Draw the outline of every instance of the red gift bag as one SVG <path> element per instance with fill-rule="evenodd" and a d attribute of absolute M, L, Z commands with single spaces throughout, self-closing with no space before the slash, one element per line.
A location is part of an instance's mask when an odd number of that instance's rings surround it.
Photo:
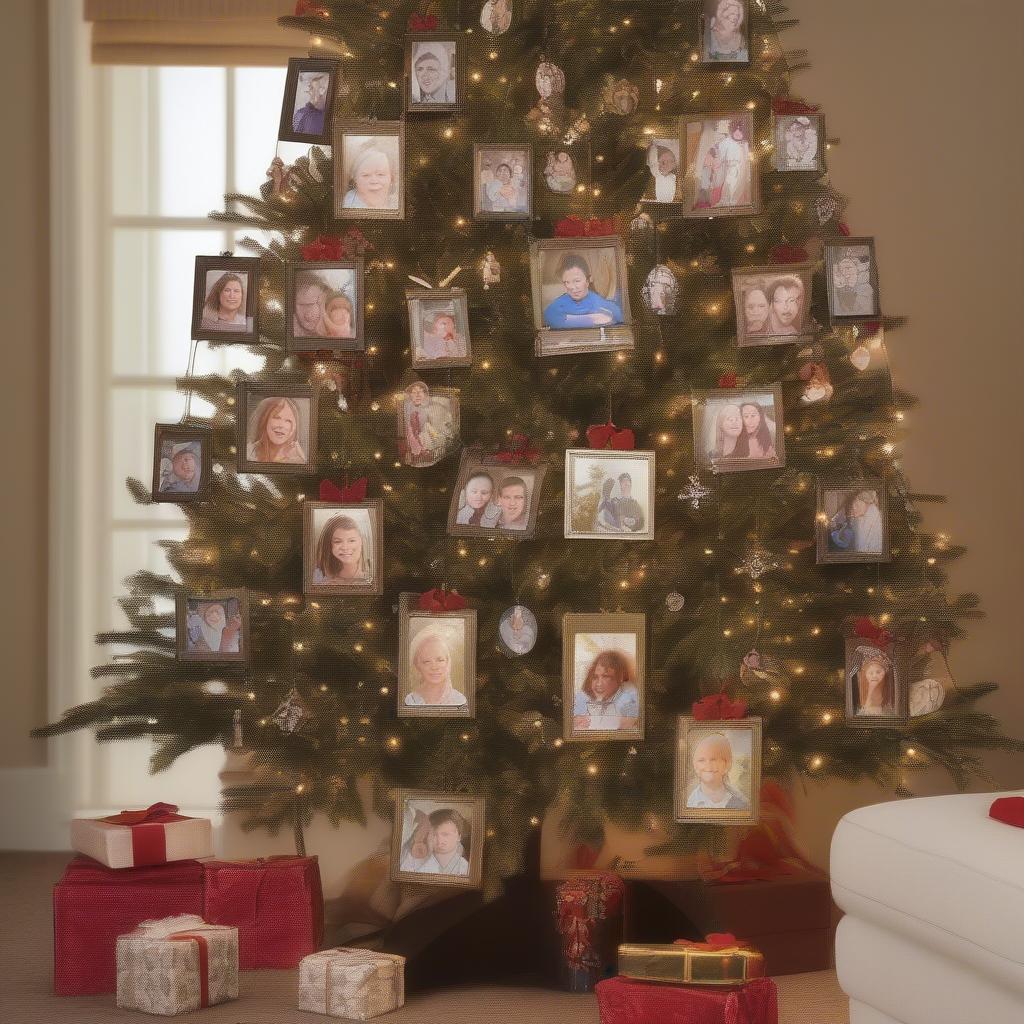
<path fill-rule="evenodd" d="M 767 978 L 756 979 L 743 986 L 726 988 L 670 985 L 645 982 L 619 977 L 600 981 L 595 988 L 598 1000 L 601 1024 L 778 1024 L 777 990 L 773 981 Z"/>
<path fill-rule="evenodd" d="M 241 970 L 296 967 L 304 957 L 319 950 L 323 940 L 324 910 L 319 867 L 317 857 L 276 856 L 252 861 L 210 861 L 203 865 L 205 879 L 203 909 L 204 920 L 209 923 L 236 926 L 239 933 L 239 966 Z"/>
<path fill-rule="evenodd" d="M 61 996 L 112 993 L 116 990 L 116 941 L 118 936 L 134 930 L 141 921 L 185 914 L 201 914 L 203 901 L 203 868 L 196 860 L 142 868 L 111 869 L 85 856 L 78 856 L 69 864 L 53 892 L 54 926 L 54 987 L 56 994 Z"/>

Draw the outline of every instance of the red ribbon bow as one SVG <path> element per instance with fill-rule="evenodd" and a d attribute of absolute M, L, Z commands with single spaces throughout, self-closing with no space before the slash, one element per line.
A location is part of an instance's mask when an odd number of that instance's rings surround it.
<path fill-rule="evenodd" d="M 106 817 L 102 820 L 109 823 L 128 826 L 132 826 L 149 823 L 162 824 L 186 819 L 178 813 L 179 807 L 168 803 L 158 802 L 143 810 L 123 810 L 119 814 Z"/>
<path fill-rule="evenodd" d="M 133 858 L 132 865 L 135 868 L 167 863 L 165 825 L 174 822 L 186 820 L 185 816 L 177 814 L 178 806 L 160 802 L 154 804 L 143 810 L 126 810 L 101 820 L 130 828 Z"/>
<path fill-rule="evenodd" d="M 798 263 L 804 262 L 809 259 L 809 255 L 806 249 L 802 247 L 783 243 L 775 247 L 771 251 L 772 259 L 777 263 L 783 264 Z"/>
<path fill-rule="evenodd" d="M 607 424 L 588 426 L 586 433 L 588 444 L 595 449 L 609 449 L 621 451 L 635 450 L 635 434 L 630 428 L 619 429 L 609 420 Z"/>
<path fill-rule="evenodd" d="M 467 600 L 456 592 L 436 588 L 420 594 L 417 604 L 418 610 L 431 612 L 454 611 L 464 609 L 467 605 Z"/>
<path fill-rule="evenodd" d="M 302 247 L 302 255 L 304 260 L 311 262 L 332 261 L 364 254 L 372 245 L 357 227 L 348 230 L 343 237 L 322 235 Z"/>
<path fill-rule="evenodd" d="M 893 637 L 891 633 L 873 622 L 872 618 L 864 616 L 856 619 L 854 626 L 855 636 L 871 640 L 883 647 L 891 645 L 893 641 Z"/>
<path fill-rule="evenodd" d="M 777 97 L 772 100 L 772 109 L 774 114 L 781 115 L 789 115 L 812 114 L 817 113 L 821 108 L 817 105 L 807 104 L 801 101 L 795 100 L 785 97 Z"/>
<path fill-rule="evenodd" d="M 495 461 L 505 464 L 517 465 L 536 462 L 541 454 L 539 449 L 531 446 L 529 436 L 518 432 L 511 437 L 511 446 L 506 450 L 495 454 Z"/>
<path fill-rule="evenodd" d="M 299 17 L 307 15 L 325 17 L 329 14 L 326 9 L 312 0 L 296 0 L 294 16 Z"/>
<path fill-rule="evenodd" d="M 719 388 L 728 389 L 737 387 L 738 382 L 736 373 L 730 372 L 720 376 L 718 383 Z"/>
<path fill-rule="evenodd" d="M 747 944 L 738 940 L 736 936 L 731 933 L 708 933 L 703 942 L 679 939 L 675 940 L 673 944 L 684 946 L 688 948 L 705 951 L 715 951 L 733 947 L 748 948 Z"/>
<path fill-rule="evenodd" d="M 842 235 L 847 237 L 851 236 L 851 230 L 849 226 L 846 222 L 840 221 L 836 223 L 839 231 Z"/>
<path fill-rule="evenodd" d="M 322 481 L 319 488 L 319 496 L 321 501 L 349 502 L 361 502 L 366 500 L 368 481 L 366 477 L 361 477 L 351 484 L 346 483 L 340 487 L 328 480 Z"/>
<path fill-rule="evenodd" d="M 732 700 L 726 693 L 722 692 L 704 697 L 692 704 L 692 713 L 694 718 L 700 721 L 727 719 L 740 719 L 746 716 L 747 710 L 747 702 L 739 698 Z"/>
<path fill-rule="evenodd" d="M 437 16 L 432 14 L 422 14 L 415 12 L 409 16 L 408 25 L 409 29 L 414 32 L 428 32 L 436 30 L 439 24 Z"/>
<path fill-rule="evenodd" d="M 584 220 L 577 215 L 571 215 L 557 222 L 555 226 L 555 237 L 597 237 L 616 234 L 616 223 L 614 218 L 601 219 L 594 217 Z"/>

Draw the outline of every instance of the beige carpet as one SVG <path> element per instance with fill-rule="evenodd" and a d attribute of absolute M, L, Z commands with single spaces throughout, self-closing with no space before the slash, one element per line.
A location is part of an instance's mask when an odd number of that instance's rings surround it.
<path fill-rule="evenodd" d="M 133 1020 L 152 1021 L 154 1017 L 116 1009 L 113 996 L 59 998 L 52 995 L 52 923 L 51 888 L 71 855 L 0 853 L 0 1020 L 5 1024 L 37 1024 L 41 1022 L 73 1022 L 77 1024 Z M 534 1024 L 599 1024 L 595 997 L 530 988 L 474 987 L 415 994 L 405 1008 L 383 1019 L 390 1024 L 487 1024 L 492 1022 L 525 1021 Z M 240 1001 L 210 1008 L 202 1013 L 202 1021 L 236 1024 L 310 1024 L 327 1018 L 293 1009 L 297 974 L 292 971 L 263 971 L 243 973 Z M 846 1003 L 832 971 L 777 978 L 781 1003 L 780 1024 L 849 1024 Z"/>

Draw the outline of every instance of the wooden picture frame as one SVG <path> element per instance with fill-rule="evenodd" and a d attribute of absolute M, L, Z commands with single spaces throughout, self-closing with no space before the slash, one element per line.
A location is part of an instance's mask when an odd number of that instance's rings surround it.
<path fill-rule="evenodd" d="M 712 219 L 722 217 L 755 215 L 761 211 L 760 160 L 756 140 L 753 113 L 747 110 L 685 116 L 679 120 L 684 172 L 681 209 L 682 217 Z M 744 159 L 750 165 L 749 193 L 730 178 L 729 165 L 734 162 L 742 171 Z M 715 156 L 714 151 L 724 144 L 734 159 L 725 160 Z M 746 197 L 746 202 L 721 202 L 723 197 L 739 199 Z M 740 141 L 734 137 L 738 131 L 744 136 Z"/>
<path fill-rule="evenodd" d="M 696 393 L 692 396 L 695 456 L 698 467 L 715 473 L 736 472 L 782 468 L 786 465 L 784 412 L 781 385 L 710 390 Z M 740 408 L 741 430 L 737 443 L 743 438 L 746 427 L 742 422 L 743 405 L 755 404 L 764 409 L 763 402 L 743 401 L 745 397 L 751 399 L 771 397 L 775 428 L 769 440 L 775 452 L 775 458 L 764 458 L 745 456 L 717 455 L 713 446 L 709 449 L 712 426 L 708 417 L 718 417 L 715 406 L 735 405 Z"/>
<path fill-rule="evenodd" d="M 379 499 L 360 502 L 303 501 L 303 593 L 312 596 L 365 596 L 382 594 L 384 583 L 383 536 L 383 504 Z M 358 533 L 364 555 L 369 546 L 371 562 L 368 580 L 350 583 L 321 582 L 316 579 L 321 555 L 327 560 L 331 552 L 320 552 L 322 533 L 334 519 L 342 519 L 334 528 Z M 330 539 L 324 539 L 323 544 L 330 545 Z M 348 523 L 355 523 L 354 530 Z"/>
<path fill-rule="evenodd" d="M 154 450 L 151 498 L 152 502 L 184 504 L 205 499 L 209 492 L 212 480 L 212 463 L 213 431 L 208 427 L 189 426 L 181 424 L 158 424 L 154 427 Z M 193 449 L 193 462 L 198 461 L 199 480 L 194 489 L 187 489 L 191 481 L 182 478 L 175 473 L 173 462 L 180 453 L 175 452 L 176 445 L 199 445 L 198 460 Z M 170 447 L 165 452 L 164 443 L 169 443 Z M 166 479 L 166 487 L 160 488 Z M 165 473 L 165 459 L 167 464 Z"/>
<path fill-rule="evenodd" d="M 750 0 L 734 0 L 743 8 L 743 18 L 740 25 L 746 45 L 743 49 L 725 52 L 712 49 L 712 40 L 710 35 L 712 30 L 712 20 L 715 16 L 722 0 L 704 0 L 703 6 L 699 19 L 699 33 L 698 52 L 701 64 L 716 67 L 747 67 L 751 63 L 750 54 L 752 42 L 750 24 Z M 722 57 L 713 57 L 712 53 L 723 53 Z M 744 52 L 746 56 L 732 56 Z"/>
<path fill-rule="evenodd" d="M 857 728 L 903 728 L 909 720 L 909 689 L 906 682 L 906 653 L 895 639 L 886 642 L 848 635 L 844 642 L 844 685 L 846 725 Z M 878 663 L 891 674 L 892 700 L 889 713 L 876 712 L 868 713 L 862 709 L 860 672 L 865 671 L 870 662 Z M 870 681 L 865 681 L 870 696 Z"/>
<path fill-rule="evenodd" d="M 699 721 L 689 716 L 679 716 L 677 722 L 673 796 L 674 820 L 678 822 L 729 825 L 755 825 L 760 820 L 760 794 L 763 757 L 762 718 L 754 716 L 732 719 Z M 696 780 L 693 764 L 696 747 L 708 740 L 728 748 L 728 759 L 722 782 L 731 793 L 727 802 L 734 803 L 745 801 L 748 807 L 728 806 L 688 806 L 708 799 L 704 794 L 695 795 Z M 741 757 L 749 755 L 749 767 L 742 775 L 750 777 L 738 786 L 727 778 L 737 756 L 737 746 Z"/>
<path fill-rule="evenodd" d="M 515 222 L 532 220 L 534 211 L 534 149 L 531 143 L 475 143 L 473 147 L 473 215 L 475 219 L 482 220 Z M 519 160 L 522 166 L 524 180 L 521 185 L 525 195 L 526 209 L 501 210 L 493 208 L 496 203 L 485 194 L 485 184 L 483 180 L 483 162 L 489 159 L 494 163 L 495 182 L 502 166 L 509 166 L 509 180 L 513 181 L 515 177 L 515 160 Z"/>
<path fill-rule="evenodd" d="M 292 352 L 360 352 L 365 350 L 365 268 L 363 258 L 353 260 L 292 263 L 286 265 L 285 336 L 288 350 Z M 340 298 L 346 298 L 353 337 L 334 337 L 326 335 L 296 335 L 298 291 L 300 282 L 313 279 L 321 282 L 324 298 L 320 321 L 325 329 L 335 307 L 340 305 Z M 354 295 L 350 296 L 342 280 L 342 275 L 351 275 L 351 289 Z"/>
<path fill-rule="evenodd" d="M 732 283 L 737 329 L 737 344 L 739 348 L 791 344 L 807 344 L 813 342 L 817 334 L 811 310 L 814 267 L 809 263 L 785 265 L 742 267 L 732 270 Z"/>
<path fill-rule="evenodd" d="M 656 453 L 652 451 L 618 451 L 599 449 L 567 449 L 565 459 L 564 535 L 566 539 L 587 539 L 625 541 L 653 541 L 655 534 Z M 601 484 L 613 483 L 608 496 L 600 492 L 577 498 L 576 468 L 584 464 L 605 463 L 613 468 Z M 614 490 L 623 488 L 623 475 L 629 475 L 630 493 L 615 495 Z M 633 475 L 642 472 L 646 477 L 633 494 Z M 640 508 L 641 524 L 632 523 L 638 516 L 627 514 Z M 592 529 L 587 530 L 580 527 L 592 519 Z M 632 508 L 615 508 L 627 502 L 631 502 Z"/>
<path fill-rule="evenodd" d="M 460 111 L 464 104 L 465 82 L 465 42 L 459 33 L 438 31 L 407 34 L 405 42 L 405 67 L 403 93 L 404 108 L 406 115 L 424 113 L 452 113 Z M 416 68 L 417 64 L 431 53 L 438 64 L 447 63 L 448 85 L 443 86 L 445 95 L 452 98 L 441 101 L 414 99 L 414 90 L 423 95 Z M 445 61 L 440 61 L 439 56 L 444 56 Z M 444 69 L 440 71 L 443 82 Z"/>
<path fill-rule="evenodd" d="M 878 271 L 874 239 L 869 237 L 848 237 L 826 241 L 824 250 L 829 315 L 832 323 L 853 324 L 878 321 L 881 317 Z M 852 283 L 853 287 L 846 287 L 845 283 Z M 840 287 L 839 280 L 844 281 L 844 286 Z M 867 266 L 862 265 L 866 256 Z"/>
<path fill-rule="evenodd" d="M 195 259 L 195 269 L 191 333 L 192 339 L 223 343 L 254 344 L 259 343 L 259 307 L 260 257 L 218 256 L 197 255 Z M 243 298 L 244 314 L 239 314 L 246 323 L 224 328 L 215 327 L 215 315 L 204 313 L 207 298 L 218 285 L 218 280 L 212 277 L 218 272 L 222 275 L 234 275 L 241 279 L 244 285 L 244 294 Z"/>
<path fill-rule="evenodd" d="M 277 140 L 314 145 L 331 146 L 334 104 L 341 67 L 338 61 L 320 58 L 298 57 L 289 59 Z M 294 126 L 299 78 L 303 74 L 325 74 L 330 77 L 326 90 L 322 129 L 318 132 L 303 132 L 295 130 Z"/>
<path fill-rule="evenodd" d="M 449 510 L 448 531 L 450 536 L 489 537 L 503 536 L 512 539 L 531 539 L 536 532 L 542 487 L 547 468 L 545 464 L 525 464 L 517 465 L 501 462 L 493 457 L 485 457 L 477 450 L 463 449 Z M 461 497 L 474 477 L 488 478 L 490 482 L 490 496 L 485 502 L 481 520 L 489 525 L 478 525 L 460 521 L 475 515 L 468 499 L 464 505 Z M 521 506 L 520 518 L 525 516 L 525 524 L 520 528 L 500 525 L 505 516 Z M 517 497 L 514 491 L 526 489 L 529 493 Z"/>
<path fill-rule="evenodd" d="M 377 121 L 366 119 L 337 119 L 334 126 L 333 151 L 334 219 L 341 220 L 385 219 L 403 220 L 405 216 L 405 126 L 403 121 Z M 354 162 L 370 149 L 383 154 L 387 160 L 394 180 L 388 195 L 394 194 L 394 201 L 378 206 L 366 205 L 355 188 L 349 189 L 349 176 Z M 354 200 L 347 206 L 350 194 Z M 395 139 L 394 143 L 383 141 Z"/>
<path fill-rule="evenodd" d="M 661 208 L 674 216 L 683 199 L 682 190 L 685 171 L 685 159 L 684 146 L 679 125 L 659 124 L 645 130 L 645 137 L 649 139 L 645 157 L 650 179 L 639 201 L 647 207 Z M 674 158 L 675 169 L 671 176 L 674 182 L 663 172 L 659 150 L 668 150 Z"/>
<path fill-rule="evenodd" d="M 886 483 L 880 478 L 852 479 L 848 478 L 817 478 L 816 519 L 816 564 L 878 563 L 891 561 L 888 493 Z M 850 550 L 860 542 L 856 524 L 850 523 L 850 509 L 844 508 L 864 492 L 875 497 L 873 501 L 868 498 L 860 503 L 866 506 L 857 519 L 871 519 L 864 524 L 870 537 L 876 534 L 880 536 L 878 552 Z M 847 500 L 836 502 L 830 495 L 845 495 Z"/>
<path fill-rule="evenodd" d="M 635 336 L 630 306 L 629 283 L 624 245 L 620 236 L 600 236 L 588 238 L 556 238 L 530 241 L 530 265 L 535 337 L 535 354 L 539 357 L 598 352 L 629 351 L 635 349 Z M 581 258 L 591 271 L 590 284 L 593 280 L 593 256 L 586 255 L 610 249 L 611 265 L 622 323 L 587 327 L 551 327 L 548 320 L 561 322 L 564 318 L 561 308 L 551 309 L 569 293 L 564 291 L 548 302 L 544 301 L 545 270 L 549 254 L 560 262 L 574 256 Z M 590 288 L 588 283 L 587 295 L 598 295 L 596 304 L 614 309 L 617 302 Z M 605 273 L 610 268 L 605 261 Z"/>
<path fill-rule="evenodd" d="M 310 473 L 315 471 L 317 458 L 318 396 L 315 388 L 303 385 L 275 385 L 271 383 L 255 383 L 240 381 L 237 386 L 236 405 L 238 424 L 238 472 L 243 473 L 271 474 L 276 473 Z M 302 449 L 306 457 L 305 461 L 262 462 L 250 457 L 249 422 L 263 400 L 274 399 L 290 400 L 292 405 L 299 407 L 299 421 L 297 425 L 295 439 L 302 448 L 302 408 L 308 409 L 307 449 Z M 305 406 L 299 405 L 300 401 L 309 403 Z"/>
<path fill-rule="evenodd" d="M 477 611 L 471 608 L 449 611 L 424 611 L 415 606 L 419 594 L 402 593 L 399 597 L 399 636 L 397 714 L 398 718 L 476 718 L 476 683 Z M 427 629 L 415 628 L 414 623 L 435 621 L 438 625 L 434 631 L 447 641 L 446 633 L 461 634 L 463 659 L 459 673 L 448 672 L 452 687 L 464 696 L 465 704 L 417 704 L 408 702 L 415 689 L 411 668 L 412 662 L 412 646 Z"/>
<path fill-rule="evenodd" d="M 566 613 L 562 621 L 563 656 L 562 671 L 563 695 L 563 739 L 568 742 L 623 741 L 643 740 L 645 727 L 646 641 L 646 616 L 641 613 L 618 613 Z M 620 676 L 615 693 L 601 701 L 598 695 L 586 689 L 590 677 L 600 667 L 603 675 Z M 624 718 L 636 718 L 636 724 L 626 727 L 609 725 Z M 583 665 L 590 665 L 583 673 L 580 687 L 577 683 Z M 622 643 L 625 637 L 632 637 L 632 644 Z M 587 727 L 579 724 L 583 717 L 589 721 Z M 617 647 L 606 646 L 612 637 Z M 638 713 L 627 715 L 623 711 L 633 711 Z"/>
<path fill-rule="evenodd" d="M 824 115 L 819 113 L 803 113 L 799 114 L 774 114 L 773 119 L 773 166 L 778 173 L 799 173 L 821 175 L 826 169 L 826 158 L 827 142 Z M 788 139 L 788 133 L 793 126 L 802 127 L 805 137 L 808 128 L 813 128 L 815 138 L 813 142 L 814 160 L 809 167 L 805 157 L 795 161 L 790 159 Z M 803 126 L 804 121 L 808 122 L 807 126 Z"/>
<path fill-rule="evenodd" d="M 395 791 L 395 814 L 391 845 L 390 876 L 392 881 L 470 889 L 480 888 L 482 884 L 483 845 L 485 838 L 485 798 L 464 794 L 447 794 L 442 792 L 401 788 Z M 469 843 L 466 875 L 403 869 L 404 855 L 412 840 L 417 821 L 416 811 L 426 817 L 431 806 L 435 811 L 456 810 L 466 822 L 468 834 L 460 837 L 463 849 L 467 838 Z M 426 822 L 420 818 L 421 825 L 429 827 L 429 817 Z M 407 811 L 413 811 L 413 819 L 409 822 Z M 409 807 L 414 801 L 421 807 Z M 425 847 L 418 852 L 428 853 Z"/>
<path fill-rule="evenodd" d="M 433 289 L 432 288 L 406 289 L 406 303 L 409 320 L 410 351 L 412 366 L 417 369 L 456 367 L 468 367 L 472 365 L 472 342 L 470 330 L 468 295 L 463 288 Z M 424 329 L 427 316 L 451 318 L 454 331 L 455 347 L 465 347 L 465 354 L 427 356 L 426 351 L 429 344 L 445 344 L 445 339 L 427 333 Z M 460 334 L 464 345 L 458 345 Z"/>
<path fill-rule="evenodd" d="M 404 390 L 394 393 L 396 417 L 396 439 L 399 458 L 405 466 L 421 468 L 433 466 L 447 458 L 458 448 L 460 437 L 460 389 L 431 386 L 420 378 L 409 383 Z M 423 392 L 419 434 L 414 433 L 410 422 L 415 400 L 414 392 Z M 419 450 L 413 450 L 414 441 Z"/>
<path fill-rule="evenodd" d="M 245 663 L 249 661 L 249 649 L 251 641 L 248 592 L 245 588 L 220 590 L 207 593 L 194 593 L 182 588 L 176 594 L 175 620 L 176 624 L 176 655 L 179 661 L 214 663 Z M 205 616 L 199 609 L 204 604 L 225 604 L 233 601 L 237 602 L 239 608 L 235 614 L 240 619 L 238 648 L 237 652 L 226 652 L 189 648 L 189 615 Z M 228 625 L 234 616 L 229 617 L 230 607 L 226 606 L 223 611 L 225 620 Z M 190 604 L 196 605 L 195 611 L 189 608 Z M 205 644 L 206 638 L 200 637 Z"/>

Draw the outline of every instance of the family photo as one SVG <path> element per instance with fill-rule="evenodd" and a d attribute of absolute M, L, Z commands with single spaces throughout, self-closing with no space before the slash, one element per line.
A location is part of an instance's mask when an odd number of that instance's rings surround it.
<path fill-rule="evenodd" d="M 677 730 L 674 799 L 676 822 L 718 822 L 734 824 L 755 824 L 759 819 L 759 797 L 761 782 L 761 741 L 762 719 L 754 717 L 708 723 L 685 716 L 679 716 Z"/>
<path fill-rule="evenodd" d="M 460 88 L 458 58 L 458 40 L 452 36 L 413 36 L 408 39 L 406 52 L 408 92 L 406 98 L 408 112 L 442 112 L 456 109 L 460 99 Z"/>
<path fill-rule="evenodd" d="M 847 238 L 840 242 L 825 242 L 825 265 L 828 290 L 829 310 L 832 320 L 841 322 L 855 322 L 874 319 L 880 316 L 877 269 L 874 250 L 874 240 L 870 238 Z"/>
<path fill-rule="evenodd" d="M 157 424 L 155 428 L 152 501 L 182 503 L 195 500 L 205 493 L 210 482 L 212 458 L 212 433 L 206 428 L 183 427 L 179 425 Z"/>
<path fill-rule="evenodd" d="M 401 594 L 399 608 L 399 687 L 397 712 L 399 717 L 473 717 L 475 713 L 477 612 L 472 609 L 444 612 L 421 611 L 416 606 L 417 595 Z"/>
<path fill-rule="evenodd" d="M 229 590 L 201 596 L 179 592 L 176 604 L 176 642 L 178 659 L 192 661 L 219 661 L 238 662 L 247 660 L 248 614 L 248 598 L 245 590 Z"/>
<path fill-rule="evenodd" d="M 239 472 L 302 473 L 312 469 L 317 461 L 315 448 L 317 407 L 313 389 L 307 386 L 281 387 L 240 383 L 238 387 L 237 405 L 240 431 L 239 448 Z"/>
<path fill-rule="evenodd" d="M 379 218 L 388 219 L 404 219 L 404 125 L 400 122 L 349 122 L 339 122 L 335 129 L 334 146 L 334 216 L 339 219 Z"/>
<path fill-rule="evenodd" d="M 380 500 L 345 504 L 305 501 L 303 505 L 303 570 L 304 592 L 308 594 L 370 595 L 383 593 L 383 559 L 382 508 Z"/>
<path fill-rule="evenodd" d="M 660 134 L 653 137 L 647 151 L 647 164 L 651 174 L 651 181 L 642 198 L 644 202 L 665 203 L 675 203 L 681 201 L 679 168 L 680 162 L 680 138 L 674 135 Z"/>
<path fill-rule="evenodd" d="M 363 260 L 348 262 L 310 262 L 299 265 L 289 264 L 287 268 L 287 291 L 285 313 L 286 337 L 290 349 L 294 351 L 361 351 L 365 346 L 363 331 Z"/>
<path fill-rule="evenodd" d="M 337 63 L 330 60 L 307 58 L 293 58 L 289 60 L 278 139 L 284 141 L 325 145 L 331 145 L 331 115 L 336 82 L 339 71 Z"/>
<path fill-rule="evenodd" d="M 895 643 L 891 641 L 873 641 L 859 637 L 848 637 L 845 643 L 846 659 L 846 700 L 847 722 L 852 725 L 889 727 L 900 725 L 907 717 L 906 707 L 907 701 L 897 657 Z"/>
<path fill-rule="evenodd" d="M 641 739 L 644 732 L 644 704 L 646 620 L 643 614 L 616 613 L 585 614 L 569 613 L 563 617 L 563 671 L 564 739 L 581 741 Z"/>
<path fill-rule="evenodd" d="M 481 885 L 484 824 L 484 799 L 477 797 L 400 789 L 395 792 L 395 817 L 391 848 L 391 879 L 396 882 L 408 882 L 476 888 Z"/>
<path fill-rule="evenodd" d="M 397 415 L 397 436 L 399 455 L 405 465 L 417 467 L 430 467 L 444 459 L 454 448 L 459 437 L 460 425 L 459 391 L 455 389 L 436 387 L 432 389 L 423 380 L 415 380 L 395 396 Z"/>
<path fill-rule="evenodd" d="M 412 365 L 416 368 L 472 365 L 467 293 L 461 288 L 445 289 L 411 289 L 406 291 L 411 341 Z"/>
<path fill-rule="evenodd" d="M 724 63 L 749 64 L 749 0 L 704 0 L 702 28 L 701 62 L 706 63 Z"/>
<path fill-rule="evenodd" d="M 531 270 L 535 326 L 537 330 L 537 356 L 633 349 L 634 345 L 624 248 L 620 238 L 610 238 L 534 240 L 531 244 Z"/>
<path fill-rule="evenodd" d="M 737 472 L 761 469 L 779 468 L 785 465 L 784 433 L 781 386 L 755 390 L 724 389 L 695 394 L 693 403 L 695 451 L 700 462 L 715 472 Z"/>
<path fill-rule="evenodd" d="M 881 480 L 865 480 L 828 484 L 819 479 L 818 486 L 816 525 L 817 539 L 817 560 L 818 564 L 853 562 L 881 562 L 889 560 L 888 518 L 885 485 Z"/>
<path fill-rule="evenodd" d="M 474 144 L 474 216 L 482 219 L 503 220 L 527 219 L 532 216 L 533 166 L 533 151 L 530 145 L 507 146 L 495 144 Z"/>
<path fill-rule="evenodd" d="M 536 644 L 539 629 L 536 617 L 530 609 L 523 605 L 517 604 L 505 610 L 500 617 L 498 630 L 501 649 L 510 656 L 522 656 L 529 653 Z"/>
<path fill-rule="evenodd" d="M 784 267 L 753 267 L 734 270 L 732 276 L 737 325 L 737 342 L 740 347 L 805 342 L 815 338 L 810 310 L 813 268 L 809 263 Z"/>
<path fill-rule="evenodd" d="M 536 528 L 541 486 L 546 470 L 544 465 L 508 465 L 495 460 L 488 460 L 464 450 L 449 513 L 448 533 L 455 536 L 479 536 L 504 534 L 512 537 L 529 538 Z"/>
<path fill-rule="evenodd" d="M 753 116 L 748 112 L 742 112 L 685 122 L 686 162 L 686 177 L 683 201 L 685 216 L 704 217 L 747 215 L 758 212 L 760 206 L 759 187 L 756 163 L 757 155 L 753 147 Z"/>
<path fill-rule="evenodd" d="M 824 133 L 823 116 L 815 114 L 796 115 L 776 115 L 775 122 L 774 160 L 776 171 L 823 171 Z"/>
<path fill-rule="evenodd" d="M 586 449 L 568 449 L 566 453 L 564 534 L 566 538 L 631 540 L 654 540 L 655 452 L 621 452 Z"/>
<path fill-rule="evenodd" d="M 259 284 L 259 257 L 196 256 L 192 321 L 192 336 L 193 340 L 226 341 L 242 343 L 254 343 L 258 341 L 257 319 Z"/>

